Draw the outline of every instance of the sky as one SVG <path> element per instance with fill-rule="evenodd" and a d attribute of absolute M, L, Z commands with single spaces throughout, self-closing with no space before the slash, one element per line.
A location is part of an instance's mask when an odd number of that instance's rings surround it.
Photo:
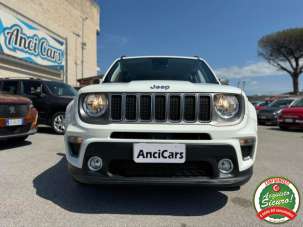
<path fill-rule="evenodd" d="M 244 89 L 248 95 L 256 94 L 271 94 L 292 91 L 292 84 L 290 76 L 283 72 L 278 71 L 266 63 L 262 58 L 257 55 L 257 42 L 263 36 L 270 33 L 288 28 L 303 27 L 303 0 L 228 0 L 104 0 L 97 0 L 100 6 L 100 34 L 98 38 L 98 64 L 103 74 L 114 60 L 123 55 L 129 56 L 146 55 L 167 55 L 200 56 L 208 62 L 218 75 L 227 77 L 232 85 L 245 84 Z M 300 79 L 300 89 L 303 90 L 303 75 Z"/>

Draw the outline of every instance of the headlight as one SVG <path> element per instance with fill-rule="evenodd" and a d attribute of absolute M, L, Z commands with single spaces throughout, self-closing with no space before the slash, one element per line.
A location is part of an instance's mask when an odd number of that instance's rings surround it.
<path fill-rule="evenodd" d="M 106 111 L 108 107 L 108 101 L 107 97 L 103 94 L 90 94 L 86 96 L 83 101 L 83 108 L 85 112 L 88 116 L 94 117 L 98 117 L 104 114 Z"/>
<path fill-rule="evenodd" d="M 216 112 L 220 118 L 226 119 L 230 119 L 236 116 L 236 115 L 239 111 L 239 102 L 236 96 L 232 95 L 227 95 L 219 94 L 214 96 L 214 107 Z"/>
<path fill-rule="evenodd" d="M 274 112 L 273 113 L 274 116 L 277 116 L 281 114 L 282 110 L 281 108 L 280 110 L 278 110 Z"/>

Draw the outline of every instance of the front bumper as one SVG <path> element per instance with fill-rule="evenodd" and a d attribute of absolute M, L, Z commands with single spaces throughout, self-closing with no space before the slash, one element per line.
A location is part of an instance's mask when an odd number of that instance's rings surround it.
<path fill-rule="evenodd" d="M 0 140 L 4 140 L 12 138 L 21 137 L 32 135 L 36 133 L 37 132 L 37 128 L 31 128 L 29 131 L 25 132 L 12 134 L 4 135 L 0 135 Z"/>
<path fill-rule="evenodd" d="M 109 183 L 113 184 L 118 183 L 141 184 L 196 184 L 216 186 L 238 186 L 248 181 L 252 174 L 252 168 L 255 160 L 257 147 L 257 134 L 256 119 L 246 119 L 239 124 L 231 126 L 220 127 L 208 125 L 140 124 L 119 124 L 97 125 L 80 123 L 80 125 L 74 124 L 68 124 L 65 134 L 66 157 L 69 165 L 69 170 L 75 179 L 81 182 L 88 183 Z M 185 177 L 150 177 L 122 176 L 118 174 L 112 174 L 109 169 L 109 165 L 112 160 L 126 160 L 133 163 L 133 143 L 177 143 L 186 145 L 186 161 L 204 161 L 211 165 L 213 175 L 194 177 L 189 176 Z M 130 139 L 112 138 L 111 135 L 115 132 L 157 133 L 167 133 L 167 134 L 179 132 L 186 133 L 197 133 L 206 132 L 210 135 L 210 139 L 204 140 L 187 140 L 155 139 Z M 92 154 L 99 155 L 104 161 L 102 171 L 95 173 L 87 170 L 87 160 Z M 235 171 L 228 175 L 219 174 L 217 168 L 218 160 L 223 158 L 230 158 L 233 162 Z M 252 152 L 252 158 L 244 159 L 242 155 L 242 148 L 239 141 L 242 138 L 254 138 L 255 142 Z M 81 138 L 81 143 L 79 146 L 77 155 L 72 154 L 70 145 L 68 141 L 70 137 L 76 137 Z"/>
<path fill-rule="evenodd" d="M 239 172 L 236 153 L 233 147 L 228 145 L 212 145 L 190 144 L 186 144 L 186 161 L 184 164 L 139 164 L 133 162 L 133 143 L 129 142 L 125 143 L 101 142 L 96 142 L 89 145 L 86 150 L 83 167 L 79 168 L 73 166 L 69 163 L 69 171 L 76 180 L 83 183 L 98 184 L 98 183 L 119 184 L 194 184 L 214 186 L 228 186 L 230 187 L 239 186 L 247 182 L 250 178 L 252 174 L 252 168 Z M 103 166 L 101 170 L 96 172 L 90 171 L 86 164 L 89 158 L 96 155 L 101 157 L 103 161 Z M 228 174 L 223 174 L 218 171 L 218 161 L 224 158 L 231 159 L 234 165 L 234 170 Z M 196 163 L 196 165 L 188 166 L 185 163 Z M 175 174 L 172 176 L 167 174 L 171 174 Z"/>
<path fill-rule="evenodd" d="M 303 123 L 299 122 L 301 123 L 295 122 L 295 119 L 292 123 L 284 122 L 282 121 L 278 122 L 278 124 L 280 127 L 291 128 L 303 129 Z"/>
<path fill-rule="evenodd" d="M 68 169 L 71 175 L 79 182 L 89 184 L 140 184 L 152 185 L 156 184 L 165 185 L 196 185 L 218 187 L 235 187 L 240 186 L 248 182 L 251 177 L 253 173 L 253 169 L 252 167 L 240 173 L 238 176 L 226 178 L 218 178 L 214 179 L 206 178 L 188 177 L 178 178 L 167 178 L 137 177 L 128 178 L 120 177 L 109 177 L 100 175 L 97 173 L 88 173 L 83 170 L 72 165 L 68 163 Z"/>
<path fill-rule="evenodd" d="M 277 117 L 273 115 L 264 115 L 260 114 L 259 116 L 258 114 L 258 123 L 261 124 L 270 124 L 275 125 L 279 122 L 277 122 Z"/>

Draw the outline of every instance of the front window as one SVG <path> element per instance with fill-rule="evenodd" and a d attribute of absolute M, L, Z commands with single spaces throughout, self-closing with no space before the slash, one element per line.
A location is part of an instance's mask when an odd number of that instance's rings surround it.
<path fill-rule="evenodd" d="M 42 85 L 40 81 L 32 81 L 28 80 L 30 81 L 24 81 L 22 82 L 23 88 L 23 94 L 30 96 L 37 94 L 42 93 Z"/>
<path fill-rule="evenodd" d="M 295 102 L 294 103 L 292 106 L 293 107 L 303 107 L 303 99 L 300 99 Z"/>
<path fill-rule="evenodd" d="M 17 94 L 18 86 L 18 81 L 4 81 L 3 84 L 1 91 L 4 93 L 13 94 Z"/>
<path fill-rule="evenodd" d="M 194 83 L 212 83 L 219 84 L 214 75 L 206 64 L 202 61 L 198 59 L 172 58 L 156 57 L 151 58 L 136 58 L 122 59 L 116 62 L 109 72 L 104 81 L 104 83 L 112 82 L 116 82 L 120 83 L 127 82 L 145 80 L 165 80 L 188 81 Z"/>
<path fill-rule="evenodd" d="M 75 89 L 69 85 L 61 82 L 50 81 L 46 81 L 47 86 L 54 95 L 59 96 L 75 96 L 77 93 Z"/>
<path fill-rule="evenodd" d="M 272 103 L 268 101 L 266 101 L 261 103 L 257 106 L 262 106 L 263 107 L 268 106 Z"/>
<path fill-rule="evenodd" d="M 273 102 L 268 106 L 270 107 L 277 108 L 286 107 L 284 106 L 288 106 L 294 101 L 291 99 L 284 99 L 282 100 L 277 100 Z"/>

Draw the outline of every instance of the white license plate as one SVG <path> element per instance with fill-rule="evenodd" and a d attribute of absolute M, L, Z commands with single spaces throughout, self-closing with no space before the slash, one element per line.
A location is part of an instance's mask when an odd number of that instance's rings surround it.
<path fill-rule="evenodd" d="M 292 123 L 293 121 L 293 119 L 284 119 L 284 122 L 288 123 Z"/>
<path fill-rule="evenodd" d="M 266 119 L 268 117 L 264 116 L 260 116 L 260 119 Z"/>
<path fill-rule="evenodd" d="M 7 119 L 6 121 L 6 125 L 9 126 L 18 126 L 23 125 L 23 119 L 21 118 L 19 119 Z"/>
<path fill-rule="evenodd" d="M 144 143 L 135 143 L 133 147 L 133 157 L 135 162 L 138 163 L 184 163 L 186 159 L 186 149 L 185 144 L 164 144 Z"/>

